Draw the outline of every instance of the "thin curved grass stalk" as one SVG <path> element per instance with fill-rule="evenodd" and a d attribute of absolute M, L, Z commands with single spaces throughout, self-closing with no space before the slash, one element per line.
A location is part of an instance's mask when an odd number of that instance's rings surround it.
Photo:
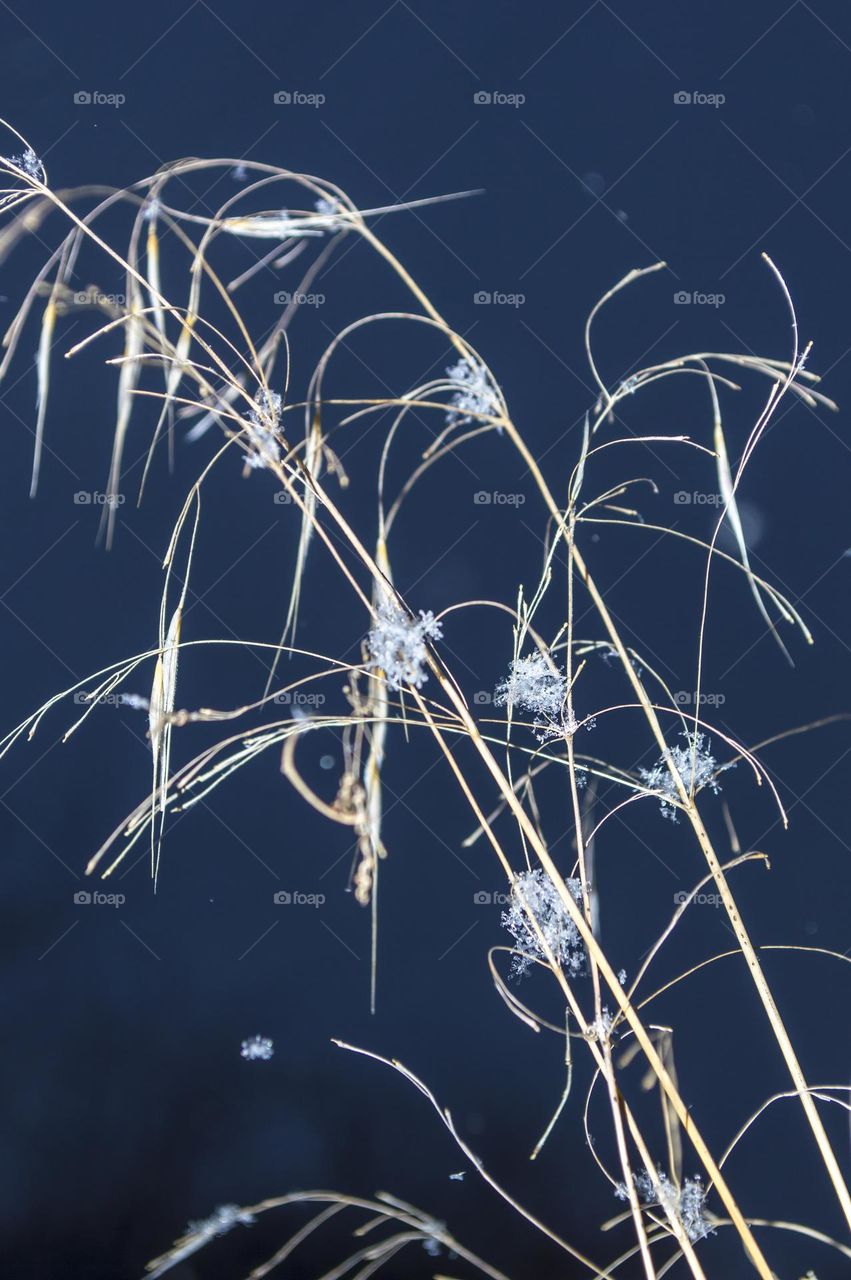
<path fill-rule="evenodd" d="M 727 450 L 718 402 L 713 392 L 715 414 L 714 435 L 720 492 L 724 506 L 724 513 L 729 521 L 740 553 L 742 567 L 746 572 L 750 589 L 761 615 L 789 664 L 794 665 L 792 658 L 767 611 L 759 586 L 750 566 L 746 541 L 736 498 L 734 482 L 730 469 Z"/>
<path fill-rule="evenodd" d="M 170 775 L 170 760 L 173 725 L 171 717 L 175 707 L 177 673 L 181 626 L 188 587 L 195 542 L 200 516 L 200 493 L 196 491 L 195 515 L 183 584 L 178 603 L 166 628 L 166 612 L 169 582 L 173 566 L 174 540 L 165 561 L 166 580 L 161 603 L 159 644 L 160 650 L 155 669 L 149 709 L 149 731 L 152 754 L 153 781 L 151 797 L 151 869 L 155 889 L 157 884 L 166 810 L 166 800 Z"/>
<path fill-rule="evenodd" d="M 309 547 L 316 519 L 317 497 L 315 487 L 311 484 L 305 486 L 304 502 L 293 582 L 285 623 L 280 642 L 281 646 L 295 639 L 302 583 L 306 568 Z M 310 426 L 305 444 L 304 467 L 307 474 L 315 479 L 320 478 L 324 449 L 320 417 L 317 411 Z M 276 667 L 273 663 L 267 684 L 267 688 L 274 677 Z"/>
<path fill-rule="evenodd" d="M 37 491 L 39 478 L 48 400 L 50 356 L 57 314 L 55 297 L 56 285 L 55 283 L 43 312 L 37 359 L 37 415 L 32 473 L 30 489 L 30 496 L 34 497 Z"/>
<path fill-rule="evenodd" d="M 355 897 L 360 904 L 371 908 L 370 1009 L 375 1012 L 378 968 L 379 886 L 379 865 L 387 853 L 382 838 L 383 801 L 382 796 L 382 771 L 384 763 L 390 709 L 387 682 L 384 672 L 378 669 L 370 682 L 368 712 L 374 722 L 368 730 L 368 751 L 363 770 L 363 784 L 366 825 L 359 842 L 359 859 L 355 877 Z M 374 613 L 391 598 L 392 573 L 383 530 L 376 548 L 376 562 L 388 585 L 374 581 L 372 603 Z"/>
<path fill-rule="evenodd" d="M 124 326 L 125 336 L 124 355 L 119 374 L 117 416 L 111 462 L 106 491 L 106 500 L 101 519 L 101 528 L 106 534 L 106 545 L 108 549 L 112 547 L 119 503 L 123 456 L 126 436 L 132 412 L 132 394 L 137 384 L 141 368 L 140 358 L 144 343 L 144 330 L 141 320 L 142 302 L 138 286 L 134 280 L 128 280 L 129 298 L 129 312 Z"/>
<path fill-rule="evenodd" d="M 387 1059 L 376 1053 L 338 1040 L 332 1040 L 334 1044 L 349 1052 L 369 1058 L 396 1071 L 422 1094 L 431 1105 L 461 1151 L 491 1188 L 528 1222 L 570 1256 L 594 1272 L 598 1280 L 612 1280 L 608 1272 L 598 1267 L 554 1232 L 517 1202 L 488 1172 L 479 1158 L 459 1134 L 449 1111 L 442 1108 L 424 1082 L 400 1062 Z"/>
<path fill-rule="evenodd" d="M 571 1037 L 569 1029 L 570 1010 L 565 1009 L 565 1058 L 566 1078 L 564 1088 L 557 1105 L 546 1127 L 534 1147 L 530 1156 L 530 1160 L 536 1160 L 555 1127 L 568 1101 L 572 1086 L 573 1076 L 573 1067 L 571 1043 Z"/>
<path fill-rule="evenodd" d="M 775 1102 L 793 1099 L 797 1096 L 795 1091 L 784 1091 L 773 1095 L 767 1099 L 760 1106 L 741 1127 L 721 1158 L 720 1164 L 725 1164 L 742 1139 L 753 1125 Z M 810 1086 L 810 1094 L 821 1101 L 838 1105 L 851 1115 L 851 1100 L 846 1100 L 832 1096 L 833 1092 L 843 1092 L 851 1094 L 851 1086 L 830 1085 Z"/>
<path fill-rule="evenodd" d="M 437 1246 L 467 1263 L 490 1280 L 509 1280 L 506 1274 L 466 1247 L 451 1234 L 445 1224 L 405 1201 L 379 1191 L 373 1200 L 327 1190 L 294 1192 L 247 1206 L 227 1206 L 229 1219 L 249 1225 L 266 1213 L 299 1205 L 316 1205 L 323 1206 L 304 1226 L 295 1231 L 274 1255 L 251 1271 L 246 1280 L 261 1280 L 289 1258 L 301 1244 L 346 1210 L 354 1210 L 367 1216 L 364 1222 L 351 1233 L 357 1241 L 383 1228 L 404 1228 L 396 1237 L 404 1236 L 405 1243 L 417 1243 L 430 1248 Z M 215 1236 L 209 1223 L 199 1223 L 166 1253 L 148 1263 L 146 1271 L 148 1280 L 155 1280 L 184 1258 L 207 1246 Z M 358 1250 L 325 1276 L 340 1275 L 357 1263 L 363 1251 Z"/>

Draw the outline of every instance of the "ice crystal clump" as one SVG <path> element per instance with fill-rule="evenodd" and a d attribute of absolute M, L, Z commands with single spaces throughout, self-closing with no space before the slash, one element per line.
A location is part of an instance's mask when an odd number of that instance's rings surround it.
<path fill-rule="evenodd" d="M 687 793 L 692 795 L 707 786 L 716 795 L 721 789 L 716 776 L 722 769 L 733 767 L 729 765 L 719 767 L 709 748 L 711 744 L 701 732 L 691 733 L 687 731 L 683 733 L 687 743 L 683 746 L 673 746 L 670 751 L 671 758 Z M 664 757 L 651 769 L 639 769 L 639 774 L 645 784 L 660 795 L 660 807 L 664 816 L 676 821 L 677 817 L 676 806 L 679 800 L 679 792 L 667 762 Z"/>
<path fill-rule="evenodd" d="M 419 613 L 419 617 L 411 617 L 393 601 L 387 601 L 379 605 L 374 624 L 368 634 L 369 668 L 383 670 L 389 689 L 398 691 L 404 684 L 419 688 L 426 682 L 427 640 L 440 640 L 443 629 L 431 611 Z"/>
<path fill-rule="evenodd" d="M 509 906 L 502 914 L 501 923 L 514 938 L 516 950 L 512 963 L 512 974 L 519 977 L 525 974 L 536 960 L 548 960 L 531 922 L 527 910 L 531 912 L 548 947 L 563 970 L 575 977 L 583 971 L 585 960 L 585 948 L 578 930 L 570 916 L 556 888 L 541 867 L 520 874 L 513 889 Z M 570 878 L 564 882 L 577 904 L 582 901 L 582 888 L 580 879 Z"/>
<path fill-rule="evenodd" d="M 471 359 L 466 358 L 447 368 L 446 375 L 449 382 L 454 388 L 446 415 L 447 424 L 451 426 L 462 425 L 482 416 L 498 417 L 501 412 L 498 394 L 485 366 Z"/>
<path fill-rule="evenodd" d="M 246 433 L 250 448 L 248 464 L 252 469 L 265 468 L 280 461 L 281 451 L 276 432 L 282 408 L 282 400 L 280 395 L 263 388 L 256 395 L 254 405 L 248 416 L 249 425 Z"/>
<path fill-rule="evenodd" d="M 658 1186 L 646 1170 L 633 1174 L 634 1185 L 643 1204 L 650 1206 L 658 1206 L 677 1217 L 689 1239 L 694 1243 L 714 1232 L 705 1215 L 705 1191 L 699 1176 L 686 1179 L 679 1190 L 662 1170 L 657 1171 Z M 619 1199 L 626 1200 L 628 1196 L 626 1185 L 620 1182 L 615 1189 Z"/>
<path fill-rule="evenodd" d="M 241 1056 L 248 1061 L 269 1061 L 273 1057 L 274 1051 L 273 1041 L 269 1038 L 263 1037 L 258 1034 L 243 1041 L 241 1045 Z"/>

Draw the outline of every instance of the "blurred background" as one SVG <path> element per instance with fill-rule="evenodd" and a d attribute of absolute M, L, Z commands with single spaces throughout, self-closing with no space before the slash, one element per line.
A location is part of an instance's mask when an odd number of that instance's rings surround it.
<path fill-rule="evenodd" d="M 735 570 L 713 572 L 707 644 L 707 718 L 746 744 L 849 709 L 849 631 L 851 14 L 834 3 L 652 5 L 413 0 L 272 4 L 255 1 L 1 6 L 4 114 L 44 158 L 53 187 L 130 184 L 180 156 L 226 157 L 222 169 L 181 185 L 183 208 L 210 214 L 239 192 L 246 158 L 333 180 L 363 209 L 476 188 L 478 197 L 378 219 L 375 227 L 455 328 L 483 354 L 560 501 L 597 391 L 583 352 L 583 321 L 596 299 L 633 267 L 669 264 L 613 301 L 594 329 L 597 364 L 609 387 L 650 363 L 701 350 L 789 357 L 790 315 L 762 252 L 780 267 L 837 415 L 787 398 L 774 418 L 740 493 L 754 568 L 792 598 L 815 636 L 814 648 L 784 627 L 795 669 L 788 667 Z M 601 1236 L 598 1223 L 620 1210 L 585 1145 L 579 1121 L 589 1065 L 582 1060 L 565 1114 L 536 1164 L 527 1160 L 563 1089 L 562 1046 L 513 1020 L 493 989 L 485 956 L 500 941 L 500 873 L 483 841 L 464 849 L 472 816 L 430 740 L 390 735 L 376 1015 L 369 1016 L 369 918 L 351 894 L 352 843 L 290 791 L 273 752 L 168 826 L 157 895 L 141 848 L 104 887 L 84 880 L 86 860 L 145 795 L 151 768 L 143 713 L 105 706 L 63 747 L 75 707 L 65 702 L 0 763 L 3 1101 L 0 1220 L 7 1277 L 124 1280 L 215 1206 L 320 1186 L 366 1195 L 385 1188 L 446 1220 L 459 1239 L 515 1278 L 587 1274 L 503 1209 L 457 1151 L 422 1097 L 395 1074 L 332 1046 L 334 1036 L 401 1060 L 427 1082 L 488 1168 L 538 1215 L 601 1263 L 628 1245 L 629 1227 Z M 142 405 L 131 427 L 115 548 L 95 546 L 115 415 L 114 336 L 66 363 L 61 354 L 96 324 L 83 315 L 58 326 L 40 486 L 28 499 L 35 419 L 37 315 L 0 390 L 4 433 L 0 602 L 4 730 L 88 673 L 156 644 L 164 549 L 188 488 L 218 441 L 177 439 L 173 474 L 158 454 L 141 508 L 135 502 L 156 410 Z M 721 779 L 741 846 L 770 856 L 734 874 L 754 942 L 849 950 L 849 723 L 766 747 L 763 757 L 791 818 L 788 832 L 742 765 Z M 390 549 L 398 586 L 413 607 L 438 610 L 470 598 L 513 602 L 540 577 L 546 519 L 529 477 L 505 441 L 489 435 L 430 473 L 401 514 Z M 296 510 L 274 503 L 271 477 L 221 464 L 207 487 L 183 638 L 278 639 L 299 533 Z M 680 1087 L 716 1153 L 786 1077 L 742 961 L 728 958 L 690 979 L 654 1006 L 654 1021 L 674 1024 Z M 693 689 L 704 559 L 688 544 L 644 530 L 599 526 L 584 531 L 586 557 L 625 633 L 677 692 Z M 630 974 L 704 867 L 694 842 L 647 801 L 605 828 L 597 848 L 603 943 Z M 839 1237 L 844 1225 L 795 1103 L 780 1102 L 758 1122 L 729 1164 L 730 1183 L 750 1215 L 801 1220 Z M 333 333 L 369 312 L 414 309 L 398 281 L 364 244 L 350 240 L 331 259 L 292 325 L 290 399 L 299 399 Z M 765 953 L 765 966 L 811 1082 L 849 1083 L 848 998 L 840 964 L 814 954 Z M 587 483 L 647 474 L 656 484 L 636 493 L 647 522 L 707 538 L 715 517 L 712 461 L 668 444 L 619 450 Z M 397 395 L 455 361 L 448 345 L 418 326 L 384 322 L 348 339 L 330 367 L 329 395 Z M 324 552 L 314 543 L 298 638 L 301 645 L 356 662 L 367 620 Z M 712 413 L 704 384 L 695 378 L 659 384 L 621 412 L 609 435 L 684 434 L 711 445 Z M 446 621 L 446 647 L 468 697 L 493 691 L 513 652 L 507 615 L 469 610 Z M 185 658 L 177 705 L 236 706 L 261 696 L 267 667 L 259 653 L 222 647 Z M 175 1280 L 244 1275 L 305 1219 L 296 1209 L 234 1233 L 174 1270 Z M 339 503 L 368 544 L 375 538 L 375 479 L 389 413 L 333 437 L 351 481 Z M 734 943 L 722 910 L 696 905 L 656 970 L 657 985 Z M 637 718 L 624 712 L 578 745 L 625 768 L 652 767 L 657 753 Z M 763 1231 L 766 1253 L 782 1277 L 848 1275 L 836 1254 L 784 1232 Z M 1 268 L 4 327 L 61 231 L 55 216 Z M 260 271 L 238 296 L 252 334 L 263 335 L 281 312 L 274 294 L 297 286 L 300 267 Z M 729 449 L 735 461 L 769 388 L 762 377 L 737 378 L 743 390 L 721 395 Z M 343 760 L 338 736 L 309 734 L 299 755 L 310 784 L 331 800 Z M 391 456 L 390 490 L 398 488 L 443 420 L 415 416 Z M 617 673 L 597 660 L 582 678 L 581 714 L 625 697 Z M 568 806 L 554 779 L 545 828 L 566 871 L 573 861 Z M 704 1246 L 708 1276 L 751 1274 L 721 1232 Z M 121 293 L 119 268 L 91 252 L 80 260 L 80 285 Z M 292 1275 L 316 1275 L 343 1253 L 343 1232 L 292 1260 Z M 216 266 L 228 280 L 252 264 L 265 246 L 219 242 Z M 180 302 L 188 289 L 187 258 L 168 241 L 162 248 L 166 293 Z M 217 736 L 195 726 L 175 735 L 174 760 L 183 763 Z M 599 1157 L 612 1166 L 605 1105 L 597 1096 L 589 1115 Z M 239 1043 L 257 1032 L 276 1042 L 271 1062 L 244 1063 Z M 560 1019 L 545 980 L 530 977 L 520 995 Z M 847 1169 L 848 1121 L 836 1107 L 824 1119 Z M 563 612 L 563 561 L 541 622 L 556 630 Z M 436 1262 L 417 1249 L 386 1274 L 433 1274 Z M 723 851 L 731 846 L 718 801 L 706 801 L 707 820 Z M 97 886 L 123 898 L 117 906 L 74 900 Z M 600 628 L 581 600 L 578 633 L 599 640 Z M 663 1149 L 656 1099 L 640 1109 Z M 494 794 L 462 749 L 486 808 Z M 327 684 L 328 707 L 346 708 L 340 682 Z M 320 905 L 275 902 L 275 894 L 311 895 Z M 103 225 L 125 244 L 125 214 Z"/>

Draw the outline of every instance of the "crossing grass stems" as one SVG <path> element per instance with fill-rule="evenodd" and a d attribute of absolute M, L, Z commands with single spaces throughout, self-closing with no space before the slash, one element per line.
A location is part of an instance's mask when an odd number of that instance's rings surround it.
<path fill-rule="evenodd" d="M 727 769 L 738 763 L 783 806 L 758 754 L 778 738 L 747 748 L 701 714 L 710 590 L 725 572 L 742 574 L 762 618 L 787 657 L 781 626 L 813 640 L 793 603 L 751 567 L 737 500 L 745 471 L 781 401 L 794 396 L 811 408 L 836 409 L 806 366 L 791 298 L 778 268 L 765 259 L 791 323 L 792 347 L 784 359 L 704 351 L 650 365 L 610 387 L 600 376 L 591 335 L 600 310 L 665 267 L 663 262 L 627 273 L 595 305 L 584 328 L 588 365 L 598 391 L 560 503 L 483 355 L 458 333 L 374 230 L 373 218 L 401 208 L 361 210 L 335 184 L 269 164 L 233 159 L 178 161 L 125 189 L 91 186 L 57 192 L 30 143 L 7 124 L 12 143 L 0 166 L 0 263 L 23 242 L 62 232 L 23 297 L 5 338 L 2 378 L 39 321 L 33 493 L 37 491 L 49 416 L 50 368 L 62 320 L 80 312 L 94 317 L 93 329 L 64 353 L 70 357 L 109 335 L 122 339 L 123 352 L 105 361 L 118 391 L 102 529 L 108 544 L 115 536 L 128 430 L 140 400 L 154 401 L 157 416 L 144 473 L 159 447 L 214 432 L 219 440 L 191 486 L 166 544 L 159 627 L 153 644 L 58 693 L 2 739 L 3 755 L 60 704 L 77 704 L 65 740 L 113 694 L 147 706 L 153 766 L 147 795 L 91 857 L 86 871 L 108 878 L 137 844 L 148 844 L 156 883 L 167 823 L 268 751 L 280 753 L 282 773 L 300 797 L 330 821 L 350 829 L 356 843 L 355 898 L 372 913 L 372 997 L 374 1002 L 380 873 L 387 859 L 381 782 L 388 761 L 413 733 L 427 734 L 470 812 L 474 830 L 465 844 L 489 844 L 511 899 L 503 918 L 513 940 L 487 956 L 495 987 L 509 1011 L 536 1032 L 550 1031 L 565 1043 L 566 1088 L 532 1156 L 570 1115 L 586 1128 L 588 1161 L 599 1177 L 601 1226 L 631 1233 L 607 1261 L 589 1257 L 495 1179 L 425 1082 L 395 1058 L 336 1042 L 417 1088 L 465 1159 L 505 1206 L 594 1280 L 635 1272 L 653 1280 L 678 1267 L 704 1280 L 706 1242 L 722 1240 L 764 1280 L 782 1275 L 783 1234 L 796 1231 L 821 1253 L 851 1258 L 849 1246 L 809 1224 L 754 1217 L 726 1175 L 727 1162 L 767 1110 L 782 1102 L 800 1107 L 841 1218 L 851 1227 L 851 1199 L 825 1126 L 822 1110 L 850 1107 L 846 1089 L 807 1081 L 732 889 L 733 872 L 768 859 L 760 851 L 718 853 L 701 816 Z M 497 464 L 506 451 L 522 458 L 539 498 L 545 548 L 542 565 L 503 599 L 452 603 L 435 617 L 402 597 L 394 582 L 392 530 L 410 494 L 450 454 L 485 437 Z M 244 470 L 270 474 L 300 522 L 289 608 L 280 642 L 186 637 L 182 621 L 208 479 L 240 454 Z M 711 1151 L 679 1086 L 674 1061 L 676 1030 L 653 1023 L 653 1004 L 701 970 L 740 957 L 789 1077 L 789 1090 L 767 1097 L 720 1155 Z M 603 522 L 677 539 L 704 563 L 691 713 L 616 621 L 586 559 L 586 531 Z M 632 977 L 613 968 L 601 936 L 592 856 L 610 818 L 638 803 L 658 804 L 703 859 L 703 870 Z M 364 1279 L 413 1246 L 499 1280 L 504 1272 L 466 1248 L 442 1223 L 390 1194 L 368 1200 L 330 1191 L 294 1192 L 250 1206 L 223 1205 L 148 1265 L 155 1277 L 234 1229 L 302 1205 L 314 1211 L 250 1277 L 266 1276 L 334 1219 L 355 1216 L 354 1245 L 324 1279 L 348 1273 Z M 292 395 L 288 334 L 305 296 L 339 245 L 361 239 L 410 294 L 411 310 L 370 314 L 352 322 L 330 340 L 300 399 Z M 645 521 L 634 502 L 640 480 L 632 475 L 598 493 L 590 486 L 601 453 L 633 454 L 639 447 L 689 450 L 709 467 L 721 504 L 710 541 Z M 444 373 L 392 396 L 342 398 L 326 394 L 326 375 L 343 346 L 369 327 L 400 324 L 444 347 Z M 179 667 L 203 646 L 252 649 L 269 660 L 269 684 L 261 698 L 240 707 L 179 708 Z M 297 646 L 299 604 L 316 577 L 335 572 L 362 610 L 364 643 L 359 662 Z M 680 435 L 619 436 L 617 421 L 649 386 L 684 376 L 706 391 L 711 413 L 711 444 Z M 478 706 L 450 660 L 453 613 L 488 609 L 503 626 L 506 674 L 491 705 Z M 346 477 L 332 441 L 388 412 L 372 530 L 357 530 L 344 507 Z M 650 984 L 693 899 L 709 886 L 719 895 L 736 947 Z M 640 772 L 594 756 L 581 730 L 615 717 L 641 717 L 658 763 Z M 298 273 L 298 285 L 272 327 L 257 335 L 237 303 L 244 283 L 265 268 Z M 318 795 L 298 767 L 298 746 L 305 733 L 325 728 L 343 737 L 345 765 L 332 801 Z M 720 406 L 743 375 L 765 380 L 766 400 L 731 467 Z M 551 853 L 536 789 L 544 775 L 558 775 L 571 817 L 572 862 Z M 389 493 L 388 458 L 413 415 L 433 415 L 438 430 L 396 493 Z M 246 180 L 213 215 L 183 207 L 188 183 L 233 170 Z M 548 975 L 563 1004 L 564 1022 L 550 1022 L 528 1004 L 511 974 Z M 589 709 L 588 665 L 603 656 L 624 680 L 621 702 Z M 123 298 L 80 287 L 78 270 L 85 250 L 125 275 Z M 224 736 L 184 763 L 172 766 L 174 735 L 191 723 L 222 724 Z M 282 696 L 314 691 L 329 681 L 345 692 L 347 712 L 323 714 L 315 702 L 276 719 Z M 249 250 L 252 262 L 238 277 L 224 281 L 214 264 L 223 241 Z M 591 1080 L 583 1109 L 568 1106 L 576 1053 L 589 1055 Z M 649 1079 L 660 1096 L 660 1125 L 638 1124 L 635 1102 Z M 472 782 L 452 748 L 460 737 L 472 746 L 493 788 Z M 161 276 L 160 243 L 185 254 L 186 272 L 167 287 Z M 605 1096 L 610 1132 L 591 1141 L 589 1110 L 598 1090 Z M 538 617 L 555 592 L 562 620 L 554 635 L 538 631 Z M 283 655 L 298 655 L 313 666 L 308 676 L 281 679 Z M 592 608 L 597 634 L 576 633 L 577 602 Z M 118 693 L 148 671 L 150 697 Z M 122 249 L 111 230 L 118 213 L 130 223 Z M 822 949 L 818 951 L 844 974 L 845 957 Z M 600 813 L 599 786 L 618 797 Z M 725 521 L 734 542 L 718 545 Z"/>

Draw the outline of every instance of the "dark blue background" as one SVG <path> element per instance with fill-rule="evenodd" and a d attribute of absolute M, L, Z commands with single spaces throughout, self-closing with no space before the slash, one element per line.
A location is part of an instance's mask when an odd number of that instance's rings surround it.
<path fill-rule="evenodd" d="M 597 358 L 611 386 L 639 366 L 697 349 L 789 354 L 789 315 L 759 252 L 768 251 L 784 273 L 838 416 L 785 402 L 743 487 L 757 567 L 796 600 L 817 638 L 814 650 L 791 638 L 797 666 L 789 672 L 735 574 L 715 574 L 706 686 L 725 697 L 719 719 L 746 743 L 849 707 L 849 531 L 851 16 L 840 4 L 523 4 L 491 0 L 284 4 L 21 5 L 2 6 L 3 112 L 46 160 L 53 185 L 129 184 L 182 155 L 259 159 L 334 180 L 363 208 L 478 187 L 478 199 L 390 217 L 379 228 L 448 320 L 486 356 L 554 491 L 562 496 L 594 390 L 583 354 L 582 324 L 595 299 L 628 270 L 664 258 L 670 267 L 620 298 L 597 326 Z M 422 1099 L 399 1079 L 331 1047 L 334 1035 L 399 1058 L 427 1080 L 491 1169 L 548 1222 L 602 1260 L 612 1247 L 596 1225 L 617 1210 L 584 1147 L 578 1122 L 584 1063 L 566 1115 L 536 1167 L 525 1161 L 561 1090 L 560 1049 L 510 1019 L 487 977 L 486 948 L 501 941 L 497 909 L 473 905 L 473 894 L 503 889 L 487 848 L 460 849 L 471 819 L 433 745 L 393 734 L 382 897 L 378 1015 L 368 1017 L 369 918 L 347 893 L 351 846 L 288 790 L 271 755 L 170 828 L 156 899 L 144 857 L 109 887 L 127 896 L 120 910 L 74 906 L 87 857 L 145 794 L 150 763 L 141 716 L 104 708 L 63 748 L 66 707 L 2 762 L 3 1145 L 0 1223 L 12 1277 L 128 1277 L 213 1206 L 318 1185 L 367 1194 L 383 1186 L 447 1219 L 460 1238 L 516 1277 L 581 1274 L 507 1216 L 474 1177 L 448 1181 L 463 1162 Z M 115 393 L 96 348 L 66 366 L 60 351 L 89 330 L 78 320 L 59 330 L 40 495 L 28 501 L 38 325 L 30 324 L 3 391 L 1 623 L 5 727 L 90 671 L 155 643 L 163 549 L 185 492 L 214 443 L 179 445 L 173 478 L 159 460 L 142 510 L 133 501 L 152 421 L 141 411 L 131 432 L 125 504 L 113 553 L 93 548 L 99 510 L 73 504 L 75 491 L 104 489 Z M 789 835 L 740 767 L 724 783 L 743 845 L 771 854 L 771 875 L 751 865 L 736 876 L 754 940 L 847 949 L 849 727 L 842 724 L 765 751 L 793 823 Z M 430 476 L 399 522 L 392 550 L 398 584 L 413 606 L 438 609 L 470 597 L 515 601 L 517 584 L 537 582 L 545 515 L 509 446 L 490 437 Z M 243 483 L 234 463 L 210 484 L 184 637 L 278 638 L 298 526 L 262 474 Z M 676 1021 L 680 1084 L 716 1151 L 785 1076 L 742 964 L 728 960 L 696 978 L 654 1016 Z M 613 528 L 585 547 L 618 617 L 676 688 L 691 688 L 703 561 L 684 545 Z M 701 877 L 698 849 L 648 805 L 600 839 L 604 942 L 629 971 L 670 916 L 672 893 Z M 731 1183 L 750 1213 L 800 1218 L 841 1235 L 840 1217 L 793 1104 L 779 1103 L 730 1163 Z M 765 963 L 811 1081 L 848 1081 L 847 998 L 842 971 L 823 958 L 770 954 Z M 328 302 L 297 317 L 292 332 L 294 397 L 335 330 L 362 314 L 411 306 L 390 272 L 362 245 L 346 246 L 316 285 Z M 452 353 L 418 329 L 385 326 L 354 340 L 332 368 L 332 395 L 392 395 L 446 366 Z M 671 447 L 648 459 L 633 451 L 597 478 L 653 473 L 660 494 L 642 499 L 647 518 L 706 536 L 712 509 L 674 505 L 674 492 L 712 489 L 712 472 Z M 317 547 L 299 639 L 354 661 L 366 621 Z M 264 676 L 256 657 L 226 650 L 185 660 L 178 705 L 234 705 L 260 695 Z M 446 625 L 466 692 L 492 688 L 511 656 L 510 627 L 490 613 Z M 697 379 L 647 393 L 624 420 L 629 430 L 711 437 L 708 399 Z M 353 481 L 340 502 L 368 543 L 375 537 L 374 480 L 385 419 L 334 439 Z M 176 1276 L 244 1274 L 299 1218 L 233 1235 Z M 719 912 L 694 910 L 660 977 L 733 944 Z M 601 726 L 586 748 L 628 767 L 654 760 L 646 734 L 630 717 Z M 767 1234 L 767 1252 L 783 1276 L 844 1274 L 833 1255 Z M 767 386 L 756 379 L 723 399 L 731 451 L 742 445 Z M 297 280 L 263 273 L 241 297 L 252 330 L 262 334 L 275 315 L 273 292 Z M 340 742 L 315 736 L 300 756 L 314 785 L 333 795 Z M 44 250 L 32 243 L 2 267 L 3 311 L 8 318 Z M 210 212 L 239 188 L 228 170 L 186 186 L 185 205 Z M 424 420 L 402 440 L 391 471 L 397 486 L 438 424 Z M 272 1064 L 243 1064 L 238 1043 L 256 1030 L 276 1039 Z M 548 835 L 570 865 L 567 812 L 555 791 Z M 322 910 L 275 907 L 279 889 L 326 894 Z M 118 292 L 121 275 L 92 255 L 81 279 Z M 591 702 L 613 701 L 624 692 L 605 671 L 587 677 Z M 479 488 L 526 494 L 522 508 L 475 505 Z M 724 294 L 722 307 L 674 305 L 676 290 Z M 325 95 L 322 106 L 274 105 L 280 89 Z M 74 104 L 78 91 L 124 94 L 121 107 Z M 525 295 L 520 307 L 475 304 L 479 290 Z M 185 261 L 167 252 L 172 297 L 186 293 Z M 181 761 L 211 739 L 187 729 L 174 742 Z M 847 1165 L 849 1131 L 838 1113 L 825 1119 Z M 680 91 L 725 95 L 723 106 L 676 104 Z M 526 95 L 522 106 L 476 104 L 479 92 Z M 723 1238 L 707 1245 L 708 1275 L 726 1265 Z M 229 246 L 221 261 L 246 266 L 253 250 Z M 609 1160 L 605 1111 L 597 1111 L 601 1153 Z"/>

